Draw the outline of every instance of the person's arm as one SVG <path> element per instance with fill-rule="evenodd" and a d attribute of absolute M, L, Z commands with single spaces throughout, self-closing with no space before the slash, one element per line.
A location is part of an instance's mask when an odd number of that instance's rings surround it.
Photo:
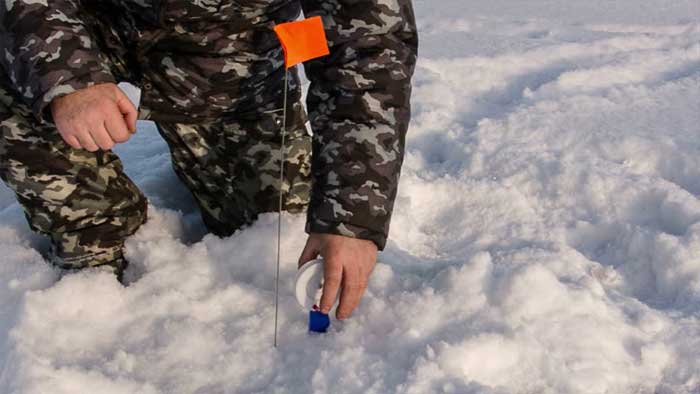
<path fill-rule="evenodd" d="M 79 0 L 20 1 L 8 1 L 0 6 L 0 66 L 11 81 L 24 103 L 31 107 L 35 115 L 40 121 L 44 120 L 49 105 L 53 99 L 97 84 L 115 82 L 81 17 Z"/>
<path fill-rule="evenodd" d="M 307 231 L 313 233 L 326 233 L 349 236 L 373 241 L 381 251 L 385 245 L 404 152 L 404 141 L 410 115 L 411 79 L 416 61 L 418 40 L 411 0 L 301 0 L 306 17 L 321 15 L 330 47 L 331 55 L 306 63 L 306 73 L 311 82 L 307 102 L 313 133 L 312 169 L 314 184 L 308 214 Z"/>
<path fill-rule="evenodd" d="M 300 0 L 306 17 L 321 15 L 330 47 L 331 55 L 306 63 L 306 73 L 311 82 L 307 102 L 313 134 L 312 172 L 313 188 L 308 213 L 306 230 L 310 235 L 299 261 L 300 266 L 320 254 L 324 257 L 324 288 L 320 306 L 323 313 L 329 312 L 339 290 L 341 301 L 336 314 L 339 319 L 347 318 L 359 304 L 376 261 L 377 251 L 385 247 L 403 158 L 405 138 L 410 115 L 411 78 L 415 67 L 418 41 L 414 15 L 410 0 Z"/>
<path fill-rule="evenodd" d="M 12 1 L 0 6 L 0 64 L 21 98 L 32 110 L 38 121 L 43 122 L 48 114 L 66 143 L 76 149 L 84 148 L 90 151 L 111 149 L 116 143 L 127 141 L 136 128 L 137 111 L 125 95 L 115 84 L 115 80 L 81 17 L 80 2 L 76 0 L 48 0 L 44 1 Z"/>

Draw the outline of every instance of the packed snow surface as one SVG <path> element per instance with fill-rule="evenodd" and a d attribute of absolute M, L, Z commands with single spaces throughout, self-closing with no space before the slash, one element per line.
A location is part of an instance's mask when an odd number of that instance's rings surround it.
<path fill-rule="evenodd" d="M 421 55 L 414 82 L 413 117 L 389 246 L 382 254 L 363 304 L 349 322 L 333 324 L 330 333 L 320 336 L 306 333 L 306 313 L 297 306 L 292 290 L 297 258 L 305 240 L 303 216 L 284 216 L 280 347 L 272 349 L 276 215 L 264 215 L 256 224 L 225 240 L 206 235 L 191 197 L 171 171 L 167 149 L 151 124 L 143 124 L 133 140 L 117 149 L 129 173 L 151 199 L 151 219 L 128 243 L 130 287 L 121 287 L 109 274 L 91 271 L 62 276 L 42 260 L 47 241 L 31 233 L 9 189 L 0 186 L 0 393 L 9 393 L 413 393 L 700 394 L 700 2 L 688 0 L 532 0 L 415 0 L 421 34 Z"/>

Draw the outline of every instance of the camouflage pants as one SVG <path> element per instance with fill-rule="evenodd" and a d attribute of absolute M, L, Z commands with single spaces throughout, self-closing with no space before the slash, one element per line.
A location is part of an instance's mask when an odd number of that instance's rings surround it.
<path fill-rule="evenodd" d="M 52 123 L 38 124 L 27 106 L 21 104 L 0 74 L 0 177 L 15 193 L 32 229 L 49 236 L 52 242 L 52 262 L 64 268 L 81 268 L 89 266 L 110 265 L 121 271 L 126 264 L 121 253 L 125 238 L 134 233 L 146 219 L 147 201 L 135 184 L 125 175 L 119 158 L 111 151 L 90 152 L 71 148 L 62 139 Z M 242 115 L 234 120 L 223 120 L 202 124 L 158 124 L 159 131 L 169 145 L 173 167 L 180 178 L 192 192 L 200 206 L 205 223 L 214 234 L 225 236 L 255 219 L 258 213 L 276 210 L 279 193 L 279 161 L 281 111 L 269 111 L 255 114 Z M 288 116 L 288 133 L 283 190 L 286 195 L 283 208 L 292 211 L 302 211 L 308 203 L 310 186 L 310 160 L 311 142 L 304 125 L 306 116 L 298 102 Z"/>
<path fill-rule="evenodd" d="M 280 160 L 282 111 L 269 111 L 257 114 L 241 115 L 234 121 L 225 121 L 195 125 L 158 123 L 158 130 L 169 145 L 174 170 L 191 191 L 199 204 L 204 222 L 209 230 L 220 236 L 227 236 L 256 219 L 259 213 L 278 210 L 280 187 Z M 283 209 L 290 212 L 302 212 L 308 204 L 311 186 L 310 172 L 311 139 L 306 130 L 304 109 L 298 102 L 288 115 L 285 148 L 284 181 L 282 185 Z"/>

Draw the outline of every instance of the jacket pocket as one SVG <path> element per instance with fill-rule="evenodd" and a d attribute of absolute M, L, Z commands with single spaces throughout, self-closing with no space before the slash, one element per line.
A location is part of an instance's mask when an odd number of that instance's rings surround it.
<path fill-rule="evenodd" d="M 283 5 L 290 3 L 290 0 L 160 0 L 160 10 L 161 22 L 171 23 L 209 21 L 254 20 L 269 12 L 274 12 Z"/>
<path fill-rule="evenodd" d="M 161 22 L 193 22 L 211 20 L 221 20 L 225 19 L 225 10 L 231 7 L 233 0 L 160 0 L 160 10 Z"/>

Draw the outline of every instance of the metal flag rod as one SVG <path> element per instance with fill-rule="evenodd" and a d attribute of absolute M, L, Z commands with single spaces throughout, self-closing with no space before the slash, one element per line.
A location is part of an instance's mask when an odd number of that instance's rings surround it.
<path fill-rule="evenodd" d="M 286 131 L 287 113 L 288 78 L 289 73 L 287 68 L 285 68 L 283 108 L 282 133 L 280 153 L 280 177 L 279 182 L 280 188 L 279 193 L 278 216 L 277 252 L 275 287 L 275 305 L 274 328 L 274 347 L 277 348 L 278 330 L 279 291 L 280 262 L 281 250 L 281 237 L 282 215 L 284 176 L 285 144 Z"/>

